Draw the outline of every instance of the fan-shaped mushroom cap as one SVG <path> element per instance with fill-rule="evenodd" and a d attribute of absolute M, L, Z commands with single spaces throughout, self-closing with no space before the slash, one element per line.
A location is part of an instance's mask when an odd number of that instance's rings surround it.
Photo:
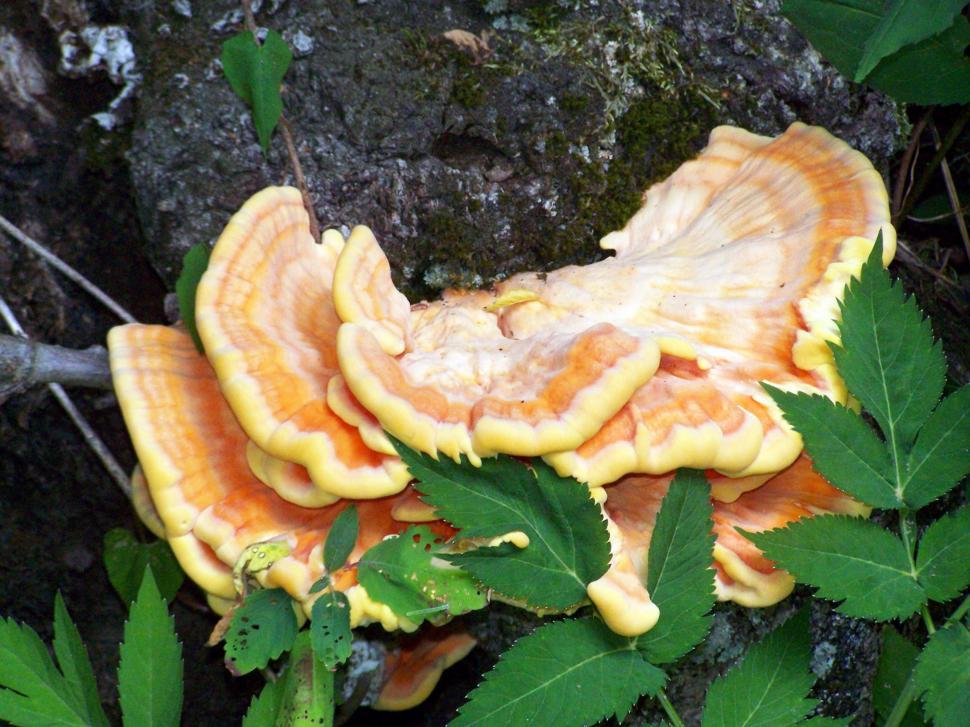
<path fill-rule="evenodd" d="M 159 539 L 165 539 L 165 529 L 153 502 L 148 487 L 147 481 L 140 466 L 136 464 L 133 470 L 130 480 L 132 505 L 139 518 L 149 531 Z"/>
<path fill-rule="evenodd" d="M 221 389 L 246 433 L 262 451 L 275 458 L 307 467 L 312 481 L 328 495 L 344 497 L 378 497 L 399 492 L 408 481 L 407 471 L 398 458 L 370 450 L 355 427 L 346 424 L 327 404 L 327 382 L 338 372 L 335 348 L 338 321 L 330 289 L 336 258 L 345 243 L 337 231 L 327 231 L 320 246 L 313 242 L 299 191 L 289 188 L 269 188 L 253 196 L 230 221 L 213 250 L 207 270 L 198 287 L 195 316 L 207 354 L 218 375 Z"/>
<path fill-rule="evenodd" d="M 715 535 L 713 584 L 719 600 L 731 600 L 746 606 L 767 606 L 779 602 L 791 592 L 793 581 L 790 575 L 774 567 L 751 542 L 735 531 L 735 526 L 753 532 L 781 527 L 800 518 L 825 513 L 868 515 L 866 507 L 826 483 L 811 467 L 809 460 L 803 455 L 792 465 L 757 488 L 734 497 L 731 503 L 714 500 L 713 517 Z M 648 566 L 647 557 L 656 517 L 673 476 L 631 475 L 606 488 L 607 498 L 604 508 L 609 521 L 614 560 L 607 575 L 619 565 L 621 571 L 627 571 L 631 563 L 639 583 L 645 584 Z M 606 604 L 607 609 L 589 593 L 609 626 L 626 618 L 626 611 L 644 612 L 644 603 L 649 597 L 642 585 L 640 590 L 630 588 L 624 596 Z M 713 487 L 721 486 L 723 477 L 715 474 L 711 476 Z"/>
<path fill-rule="evenodd" d="M 841 402 L 846 396 L 826 343 L 837 339 L 838 298 L 851 275 L 858 272 L 880 230 L 888 263 L 896 246 L 883 181 L 863 156 L 820 129 L 797 124 L 774 140 L 726 127 L 716 129 L 701 156 L 646 193 L 643 207 L 622 230 L 606 236 L 600 244 L 617 255 L 592 265 L 514 276 L 489 294 L 454 296 L 406 315 L 403 302 L 391 283 L 387 263 L 369 232 L 358 232 L 341 254 L 333 284 L 337 310 L 344 322 L 338 333 L 337 358 L 350 390 L 384 428 L 413 447 L 429 453 L 468 454 L 472 460 L 497 452 L 544 456 L 558 471 L 599 486 L 631 472 L 662 473 L 684 466 L 715 469 L 736 475 L 775 473 L 790 464 L 801 450 L 801 442 L 760 387 L 763 380 L 785 389 L 820 392 Z"/>
<path fill-rule="evenodd" d="M 257 479 L 250 470 L 246 454 L 248 440 L 222 396 L 212 368 L 183 331 L 166 327 L 133 324 L 114 328 L 108 336 L 111 366 L 119 402 L 154 502 L 172 549 L 189 576 L 208 592 L 224 599 L 235 595 L 230 572 L 248 546 L 269 541 L 284 541 L 290 553 L 256 576 L 266 587 L 281 587 L 298 600 L 310 603 L 309 588 L 323 573 L 322 546 L 333 520 L 351 501 L 344 500 L 327 507 L 308 509 L 287 502 Z M 407 526 L 391 516 L 399 497 L 356 501 L 360 523 L 359 538 L 349 560 L 356 561 L 370 546 Z M 353 624 L 377 618 L 388 628 L 409 626 L 384 607 L 371 601 L 357 583 L 355 569 L 332 574 L 336 588 L 348 591 Z M 454 531 L 437 522 L 431 526 L 447 536 Z"/>
<path fill-rule="evenodd" d="M 411 643 L 387 654 L 385 661 L 384 682 L 373 708 L 377 710 L 398 711 L 411 708 L 423 702 L 431 693 L 438 682 L 443 671 L 461 660 L 473 649 L 477 642 L 475 638 L 461 631 L 435 629 L 421 634 Z"/>

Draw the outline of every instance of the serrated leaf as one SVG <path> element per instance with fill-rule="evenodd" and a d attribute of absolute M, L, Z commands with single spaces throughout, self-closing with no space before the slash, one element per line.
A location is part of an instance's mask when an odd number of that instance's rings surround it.
<path fill-rule="evenodd" d="M 872 522 L 842 515 L 821 515 L 792 522 L 788 527 L 757 533 L 741 532 L 782 568 L 792 573 L 797 580 L 818 587 L 817 596 L 843 602 L 837 609 L 846 615 L 881 620 L 909 617 L 925 602 L 926 596 L 911 570 L 906 548 L 900 539 Z"/>
<path fill-rule="evenodd" d="M 534 462 L 534 472 L 508 456 L 484 459 L 480 468 L 457 464 L 442 457 L 438 462 L 395 441 L 395 446 L 412 473 L 419 481 L 417 488 L 441 517 L 460 529 L 462 538 L 493 538 L 520 531 L 528 537 L 528 546 L 523 548 L 507 543 L 493 548 L 481 548 L 454 556 L 453 560 L 487 586 L 507 596 L 524 601 L 534 607 L 564 609 L 586 599 L 586 585 L 602 576 L 609 565 L 610 549 L 606 525 L 599 508 L 590 498 L 588 487 L 572 479 L 560 478 L 545 462 Z"/>
<path fill-rule="evenodd" d="M 294 642 L 285 677 L 284 693 L 276 727 L 332 727 L 335 707 L 334 690 L 334 673 L 325 667 L 319 659 L 315 658 L 307 631 L 301 631 Z"/>
<path fill-rule="evenodd" d="M 919 42 L 931 37 L 947 29 L 952 23 L 954 18 L 966 4 L 968 0 L 935 0 L 931 2 L 924 0 L 891 0 L 883 6 L 882 16 L 866 42 L 854 80 L 861 83 L 871 72 L 880 60 L 894 53 L 906 45 Z"/>
<path fill-rule="evenodd" d="M 181 319 L 192 339 L 199 353 L 204 354 L 204 346 L 199 335 L 196 323 L 195 312 L 196 295 L 199 282 L 207 268 L 211 252 L 210 248 L 205 243 L 197 243 L 190 248 L 183 258 L 182 269 L 176 282 L 175 289 Z"/>
<path fill-rule="evenodd" d="M 312 648 L 317 657 L 329 669 L 334 669 L 350 657 L 352 650 L 352 633 L 350 625 L 350 607 L 346 596 L 340 592 L 330 592 L 320 597 L 313 605 L 311 615 L 310 633 Z"/>
<path fill-rule="evenodd" d="M 916 509 L 925 505 L 950 490 L 965 476 L 970 472 L 970 385 L 966 385 L 946 398 L 936 409 L 920 431 L 915 444 L 906 461 L 904 480 L 905 498 L 910 507 Z"/>
<path fill-rule="evenodd" d="M 275 725 L 281 707 L 286 685 L 286 677 L 266 682 L 259 695 L 253 697 L 243 719 L 241 727 L 271 727 Z"/>
<path fill-rule="evenodd" d="M 798 722 L 798 725 L 810 727 L 850 727 L 852 719 L 848 717 L 840 718 L 836 718 L 824 716 L 817 716 Z"/>
<path fill-rule="evenodd" d="M 358 515 L 355 505 L 351 505 L 340 512 L 334 521 L 325 541 L 323 555 L 324 564 L 329 574 L 335 571 L 344 565 L 352 552 L 357 540 L 359 528 Z"/>
<path fill-rule="evenodd" d="M 652 663 L 662 664 L 674 661 L 694 647 L 707 634 L 711 619 L 709 612 L 715 600 L 711 554 L 715 537 L 712 533 L 710 485 L 702 472 L 682 469 L 675 476 L 662 502 L 657 516 L 648 554 L 647 590 L 660 611 L 660 617 L 655 627 L 637 639 L 638 648 Z"/>
<path fill-rule="evenodd" d="M 372 547 L 363 555 L 358 564 L 358 579 L 372 599 L 388 605 L 394 612 L 418 624 L 428 621 L 440 623 L 455 615 L 482 608 L 486 605 L 485 595 L 469 575 L 442 559 L 444 539 L 435 535 L 427 526 L 412 525 L 401 535 L 386 539 Z"/>
<path fill-rule="evenodd" d="M 53 647 L 61 672 L 75 694 L 75 702 L 84 706 L 85 715 L 89 724 L 107 727 L 108 721 L 101 704 L 97 684 L 86 648 L 75 625 L 70 616 L 59 590 L 55 597 L 54 633 Z"/>
<path fill-rule="evenodd" d="M 927 719 L 931 719 L 937 727 L 956 727 L 966 724 L 966 718 L 970 711 L 970 633 L 964 625 L 956 623 L 934 632 L 918 658 L 915 675 L 918 690 L 925 693 L 923 697 L 924 713 Z"/>
<path fill-rule="evenodd" d="M 236 674 L 244 674 L 256 669 L 265 668 L 270 660 L 277 658 L 285 651 L 291 648 L 297 633 L 297 622 L 292 600 L 282 588 L 257 590 L 249 594 L 235 611 L 225 635 L 225 650 L 227 667 Z"/>
<path fill-rule="evenodd" d="M 891 463 L 885 445 L 859 415 L 821 395 L 785 392 L 767 384 L 762 385 L 781 409 L 786 420 L 802 437 L 814 469 L 834 486 L 874 507 L 897 508 L 903 504 L 896 494 L 894 485 L 888 479 L 891 475 Z"/>
<path fill-rule="evenodd" d="M 965 506 L 956 512 L 943 517 L 932 524 L 920 539 L 917 560 L 918 579 L 929 598 L 941 602 L 957 597 L 970 583 L 970 506 Z"/>
<path fill-rule="evenodd" d="M 919 650 L 915 646 L 898 634 L 893 627 L 885 625 L 882 634 L 882 647 L 873 686 L 873 707 L 882 719 L 886 720 L 892 711 L 907 682 L 914 667 Z M 912 702 L 899 725 L 903 727 L 923 727 L 924 722 L 920 718 L 917 705 Z"/>
<path fill-rule="evenodd" d="M 589 617 L 545 624 L 506 651 L 481 684 L 472 691 L 450 727 L 469 727 L 473 725 L 529 725 L 533 727 L 565 727 L 595 723 L 612 715 L 625 716 L 641 694 L 657 694 L 667 678 L 664 672 L 643 659 L 634 646 L 635 641 L 615 635 L 599 619 Z"/>
<path fill-rule="evenodd" d="M 849 389 L 878 423 L 898 467 L 903 467 L 903 453 L 910 445 L 940 399 L 945 381 L 946 364 L 939 341 L 934 342 L 929 321 L 923 316 L 912 297 L 906 298 L 900 283 L 894 283 L 881 264 L 881 232 L 871 255 L 862 268 L 860 278 L 851 282 L 840 305 L 842 318 L 840 327 L 842 346 L 832 346 L 837 366 Z"/>
<path fill-rule="evenodd" d="M 161 597 L 151 571 L 148 567 L 136 598 L 129 609 L 129 618 L 125 625 L 118 676 L 121 710 L 125 724 L 143 727 L 177 727 L 180 723 L 183 695 L 181 646 L 176 637 L 173 618 L 169 614 L 166 601 Z"/>
<path fill-rule="evenodd" d="M 811 653 L 808 612 L 804 609 L 752 647 L 739 665 L 712 683 L 706 699 L 702 720 L 702 727 L 736 727 L 741 724 L 749 727 L 793 724 L 805 716 L 816 704 L 816 700 L 806 698 L 816 678 L 808 670 Z"/>
<path fill-rule="evenodd" d="M 67 725 L 83 727 L 89 724 L 87 709 L 70 684 L 57 670 L 42 640 L 29 626 L 0 617 L 0 719 L 14 725 L 34 726 L 38 724 Z"/>
<path fill-rule="evenodd" d="M 262 150 L 267 151 L 272 133 L 282 113 L 282 102 L 280 94 L 282 80 L 292 60 L 292 54 L 286 43 L 276 31 L 269 30 L 262 44 L 258 46 L 251 32 L 245 31 L 223 42 L 221 61 L 226 76 L 234 91 L 252 108 L 254 123 Z"/>
<path fill-rule="evenodd" d="M 184 573 L 166 541 L 158 540 L 146 544 L 138 541 L 130 531 L 122 528 L 116 528 L 107 532 L 104 537 L 104 553 L 103 558 L 110 582 L 126 605 L 130 604 L 135 598 L 142 583 L 146 567 L 150 566 L 157 586 L 162 596 L 170 602 L 184 581 Z"/>

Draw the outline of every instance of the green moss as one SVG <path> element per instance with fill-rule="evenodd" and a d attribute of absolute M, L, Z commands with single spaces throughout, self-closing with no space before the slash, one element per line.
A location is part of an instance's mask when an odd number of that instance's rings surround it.
<path fill-rule="evenodd" d="M 587 96 L 570 94 L 564 94 L 561 99 L 560 104 L 560 108 L 564 111 L 571 113 L 580 112 L 585 110 L 589 107 L 590 100 Z"/>
<path fill-rule="evenodd" d="M 485 93 L 482 80 L 466 68 L 460 68 L 453 82 L 450 97 L 452 101 L 468 109 L 479 108 L 485 103 Z"/>

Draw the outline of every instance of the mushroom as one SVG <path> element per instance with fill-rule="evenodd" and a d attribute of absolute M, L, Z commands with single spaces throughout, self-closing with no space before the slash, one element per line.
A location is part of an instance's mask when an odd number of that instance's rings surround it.
<path fill-rule="evenodd" d="M 801 450 L 801 438 L 789 428 L 760 385 L 764 380 L 784 389 L 820 393 L 842 403 L 848 395 L 835 370 L 827 342 L 837 340 L 838 299 L 848 279 L 860 269 L 878 232 L 883 231 L 885 263 L 893 257 L 895 239 L 882 180 L 865 157 L 821 129 L 795 124 L 774 140 L 725 126 L 714 130 L 705 152 L 646 193 L 643 206 L 624 228 L 605 237 L 600 245 L 616 254 L 592 265 L 516 275 L 486 294 L 454 295 L 410 313 L 392 283 L 386 259 L 368 229 L 357 227 L 339 256 L 333 281 L 333 298 L 342 323 L 337 334 L 337 360 L 350 391 L 389 433 L 427 454 L 466 455 L 474 462 L 496 452 L 542 456 L 560 472 L 599 486 L 631 473 L 661 474 L 685 465 L 739 476 L 776 473 L 793 462 Z"/>
<path fill-rule="evenodd" d="M 424 632 L 396 650 L 388 652 L 385 658 L 383 685 L 372 708 L 387 711 L 398 711 L 412 708 L 426 700 L 437 684 L 443 671 L 465 657 L 476 646 L 476 639 L 463 631 L 441 628 Z"/>

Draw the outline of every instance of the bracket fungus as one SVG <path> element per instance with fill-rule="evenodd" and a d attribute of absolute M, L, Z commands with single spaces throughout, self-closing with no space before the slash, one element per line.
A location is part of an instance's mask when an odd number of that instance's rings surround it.
<path fill-rule="evenodd" d="M 205 356 L 181 328 L 130 324 L 111 331 L 109 345 L 116 391 L 138 456 L 139 511 L 156 518 L 187 573 L 223 608 L 236 596 L 231 568 L 249 546 L 271 540 L 286 543 L 286 554 L 254 576 L 264 587 L 283 587 L 310 612 L 310 585 L 323 574 L 321 546 L 335 517 L 351 500 L 359 507 L 360 529 L 351 564 L 370 546 L 418 521 L 447 538 L 456 532 L 420 500 L 387 434 L 431 456 L 466 457 L 474 464 L 499 453 L 543 458 L 560 473 L 587 483 L 608 520 L 612 566 L 587 592 L 609 626 L 621 634 L 640 634 L 662 617 L 644 587 L 649 543 L 659 505 L 676 467 L 707 469 L 714 506 L 713 582 L 718 598 L 753 606 L 770 605 L 787 596 L 793 582 L 734 529 L 763 530 L 821 512 L 866 515 L 864 507 L 830 486 L 811 469 L 797 434 L 788 427 L 760 384 L 847 400 L 827 343 L 838 340 L 838 302 L 847 281 L 859 271 L 880 231 L 887 265 L 896 247 L 883 181 L 864 157 L 821 129 L 796 124 L 774 140 L 729 127 L 716 128 L 702 153 L 645 193 L 642 206 L 625 227 L 600 241 L 613 255 L 593 264 L 514 276 L 485 291 L 448 291 L 438 300 L 414 306 L 393 286 L 388 261 L 370 230 L 357 226 L 346 240 L 333 229 L 314 245 L 299 191 L 272 187 L 256 194 L 234 215 L 216 244 L 197 293 L 196 316 Z M 404 706 L 471 643 L 456 637 L 454 653 L 439 644 L 416 647 L 422 672 L 409 678 L 397 671 L 384 703 Z M 331 577 L 351 603 L 352 622 L 413 630 L 416 626 L 368 596 L 351 565 Z"/>

